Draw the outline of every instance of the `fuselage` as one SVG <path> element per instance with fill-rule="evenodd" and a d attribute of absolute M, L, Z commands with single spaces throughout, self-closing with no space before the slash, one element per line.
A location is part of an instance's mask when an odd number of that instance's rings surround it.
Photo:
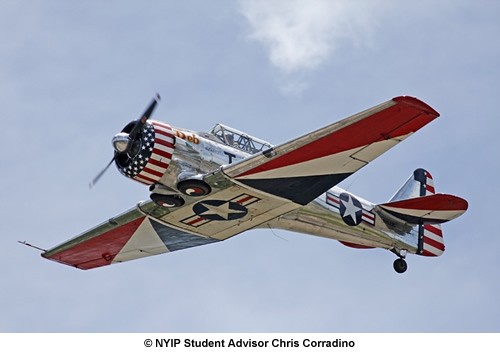
<path fill-rule="evenodd" d="M 446 251 L 441 224 L 462 215 L 468 208 L 467 201 L 457 196 L 436 192 L 432 175 L 424 168 L 417 168 L 388 202 L 375 204 L 338 187 L 341 182 L 439 116 L 433 108 L 413 97 L 400 96 L 276 146 L 219 123 L 209 132 L 200 132 L 174 127 L 150 118 L 159 100 L 158 94 L 139 118 L 129 123 L 111 139 L 115 151 L 112 160 L 89 184 L 93 187 L 114 161 L 121 174 L 150 188 L 149 199 L 138 203 L 135 207 L 43 253 L 46 258 L 83 269 L 88 269 L 144 257 L 219 242 L 254 228 L 278 228 L 337 240 L 347 246 L 355 248 L 385 248 L 397 254 L 393 266 L 397 274 L 407 271 L 406 254 L 411 253 L 429 257 L 439 256 Z"/>
<path fill-rule="evenodd" d="M 418 233 L 415 228 L 396 219 L 391 219 L 378 211 L 375 204 L 335 186 L 307 205 L 282 216 L 260 226 L 281 229 L 318 236 L 334 239 L 339 241 L 345 245 L 356 248 L 377 248 L 396 249 L 413 253 L 417 251 Z M 180 128 L 171 127 L 175 137 L 175 148 L 168 169 L 158 182 L 163 185 L 172 187 L 173 192 L 178 181 L 193 175 L 201 175 L 215 171 L 224 165 L 235 163 L 250 156 L 256 150 L 243 151 L 235 140 L 233 146 L 228 145 L 227 141 L 222 141 L 220 137 L 208 132 L 196 132 Z M 263 142 L 248 135 L 244 134 L 246 139 L 253 139 Z M 268 146 L 257 145 L 260 150 Z"/>

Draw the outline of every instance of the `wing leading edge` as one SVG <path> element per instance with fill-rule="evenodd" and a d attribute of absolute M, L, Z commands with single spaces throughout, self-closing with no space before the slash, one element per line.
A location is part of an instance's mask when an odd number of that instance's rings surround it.
<path fill-rule="evenodd" d="M 355 115 L 273 148 L 235 164 L 227 166 L 223 170 L 228 176 L 245 185 L 292 201 L 301 205 L 305 205 L 367 164 L 439 116 L 439 113 L 423 102 L 414 97 L 398 97 Z"/>

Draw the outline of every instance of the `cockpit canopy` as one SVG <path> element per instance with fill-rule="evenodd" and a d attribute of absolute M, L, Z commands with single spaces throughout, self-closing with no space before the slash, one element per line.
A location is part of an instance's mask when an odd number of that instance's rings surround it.
<path fill-rule="evenodd" d="M 218 124 L 209 132 L 214 136 L 218 139 L 217 140 L 227 145 L 248 153 L 253 154 L 266 150 L 272 147 L 270 143 L 251 136 L 247 134 L 230 127 L 226 126 L 222 124 Z"/>

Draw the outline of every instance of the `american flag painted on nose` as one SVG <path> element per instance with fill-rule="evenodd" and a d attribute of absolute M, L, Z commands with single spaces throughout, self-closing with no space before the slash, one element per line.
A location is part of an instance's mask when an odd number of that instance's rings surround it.
<path fill-rule="evenodd" d="M 172 128 L 168 125 L 157 121 L 152 121 L 145 124 L 142 132 L 140 149 L 137 155 L 133 157 L 129 164 L 125 167 L 119 168 L 122 174 L 128 177 L 144 184 L 149 185 L 156 183 L 165 173 L 170 163 L 174 149 L 174 137 Z"/>

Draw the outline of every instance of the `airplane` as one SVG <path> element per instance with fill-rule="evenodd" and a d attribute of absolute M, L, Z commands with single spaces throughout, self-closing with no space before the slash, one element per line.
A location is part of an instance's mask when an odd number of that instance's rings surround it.
<path fill-rule="evenodd" d="M 161 98 L 157 94 L 140 118 L 127 124 L 112 140 L 114 155 L 109 163 L 90 184 L 92 188 L 113 163 L 124 176 L 149 187 L 150 199 L 59 245 L 41 253 L 44 258 L 85 270 L 145 257 L 218 242 L 255 228 L 274 228 L 334 239 L 346 246 L 358 249 L 383 248 L 398 256 L 392 265 L 398 274 L 407 271 L 406 255 L 413 254 L 429 257 L 441 256 L 445 249 L 441 224 L 462 215 L 468 208 L 467 200 L 448 194 L 436 193 L 432 176 L 426 169 L 418 168 L 387 203 L 375 204 L 338 187 L 339 183 L 438 117 L 439 113 L 419 99 L 408 96 L 400 96 L 317 130 L 276 146 L 230 127 L 218 123 L 210 132 L 197 132 L 149 119 Z"/>

